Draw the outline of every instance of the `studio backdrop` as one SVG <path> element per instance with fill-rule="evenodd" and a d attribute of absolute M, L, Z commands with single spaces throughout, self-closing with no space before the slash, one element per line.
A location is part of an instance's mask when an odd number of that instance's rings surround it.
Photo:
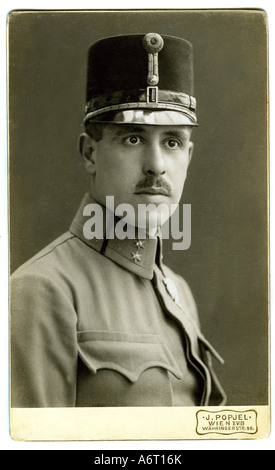
<path fill-rule="evenodd" d="M 77 145 L 84 115 L 88 47 L 95 41 L 105 36 L 153 32 L 185 38 L 194 45 L 195 96 L 197 100 L 199 125 L 193 133 L 194 151 L 181 203 L 191 204 L 192 216 L 191 247 L 184 251 L 172 251 L 172 241 L 164 240 L 164 262 L 187 280 L 195 297 L 204 333 L 225 360 L 224 367 L 216 363 L 215 368 L 228 396 L 228 405 L 268 405 L 268 192 L 267 73 L 267 26 L 265 14 L 259 10 L 188 10 L 154 11 L 125 11 L 23 12 L 10 18 L 9 41 L 9 153 L 10 227 L 10 267 L 12 272 L 51 241 L 68 229 L 82 198 L 88 187 L 88 179 L 80 158 Z"/>

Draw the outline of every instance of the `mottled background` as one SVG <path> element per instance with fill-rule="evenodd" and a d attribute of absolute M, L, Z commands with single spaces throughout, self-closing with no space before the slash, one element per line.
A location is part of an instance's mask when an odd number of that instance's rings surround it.
<path fill-rule="evenodd" d="M 165 262 L 188 281 L 197 302 L 204 333 L 224 358 L 226 362 L 224 366 L 216 365 L 216 370 L 227 392 L 229 405 L 261 405 L 268 403 L 268 297 L 267 248 L 267 43 L 266 18 L 263 12 L 255 10 L 180 11 L 55 12 L 27 12 L 13 14 L 10 18 L 9 52 L 10 184 L 10 259 L 12 271 L 52 240 L 67 229 L 87 188 L 88 180 L 77 151 L 78 136 L 81 131 L 85 98 L 87 50 L 92 42 L 105 36 L 153 32 L 183 37 L 194 44 L 195 78 L 195 93 L 198 103 L 199 128 L 194 133 L 195 150 L 184 191 L 182 203 L 192 203 L 192 244 L 189 250 L 180 252 L 171 250 L 171 242 L 165 241 Z"/>

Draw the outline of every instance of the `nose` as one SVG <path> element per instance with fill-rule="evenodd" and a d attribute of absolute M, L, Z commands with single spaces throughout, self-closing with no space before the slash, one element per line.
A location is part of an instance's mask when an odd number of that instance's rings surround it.
<path fill-rule="evenodd" d="M 144 153 L 143 168 L 143 173 L 149 175 L 147 174 L 158 176 L 166 174 L 166 164 L 164 155 L 159 143 L 155 142 L 147 145 Z"/>

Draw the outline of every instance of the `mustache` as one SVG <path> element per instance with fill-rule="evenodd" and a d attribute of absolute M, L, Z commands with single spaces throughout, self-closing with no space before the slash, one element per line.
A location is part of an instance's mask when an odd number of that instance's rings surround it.
<path fill-rule="evenodd" d="M 158 177 L 154 175 L 146 175 L 143 179 L 138 182 L 135 188 L 136 191 L 140 191 L 144 189 L 153 188 L 157 188 L 165 192 L 169 195 L 171 194 L 172 190 L 172 188 L 170 184 L 164 178 L 160 176 Z"/>

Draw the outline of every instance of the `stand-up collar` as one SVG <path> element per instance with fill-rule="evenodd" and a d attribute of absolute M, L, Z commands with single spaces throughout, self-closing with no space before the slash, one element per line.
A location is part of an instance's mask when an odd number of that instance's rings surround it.
<path fill-rule="evenodd" d="M 128 226 L 127 232 L 132 238 L 127 237 L 123 239 L 118 235 L 123 234 L 119 223 L 120 219 L 103 206 L 99 204 L 87 193 L 82 202 L 70 227 L 70 232 L 79 238 L 89 246 L 123 267 L 124 268 L 150 281 L 153 277 L 153 271 L 156 261 L 159 265 L 161 256 L 161 247 L 159 234 L 152 239 L 149 235 L 144 233 L 142 237 L 138 238 L 137 228 Z M 84 209 L 88 204 L 96 204 L 98 210 L 99 224 L 102 220 L 103 232 L 103 237 L 98 234 L 96 238 L 91 238 L 91 234 L 87 222 L 92 216 L 92 212 L 87 210 L 88 216 L 83 215 Z M 93 212 L 93 221 L 97 220 Z"/>

